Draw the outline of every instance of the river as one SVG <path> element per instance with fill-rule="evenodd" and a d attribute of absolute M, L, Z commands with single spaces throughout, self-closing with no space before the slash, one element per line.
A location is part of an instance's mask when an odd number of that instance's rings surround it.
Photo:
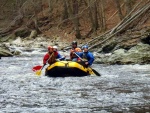
<path fill-rule="evenodd" d="M 31 52 L 24 52 L 23 55 L 16 57 L 3 57 L 0 61 L 0 113 L 150 113 L 150 65 L 115 65 L 97 64 L 93 64 L 93 68 L 99 72 L 102 75 L 97 77 L 92 76 L 80 77 L 51 78 L 44 75 L 44 70 L 42 71 L 42 75 L 38 76 L 32 71 L 32 67 L 38 65 L 42 65 L 42 59 L 44 52 L 33 51 Z"/>

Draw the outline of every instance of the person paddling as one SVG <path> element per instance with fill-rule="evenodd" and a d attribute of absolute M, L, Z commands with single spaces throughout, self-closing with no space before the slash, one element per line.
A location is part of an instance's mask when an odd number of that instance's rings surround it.
<path fill-rule="evenodd" d="M 64 56 L 60 56 L 62 55 L 58 52 L 58 47 L 57 46 L 53 46 L 53 51 L 58 53 L 57 58 L 56 56 L 56 61 L 65 60 L 66 56 L 62 57 Z"/>
<path fill-rule="evenodd" d="M 75 53 L 74 55 L 74 52 L 81 52 L 81 49 L 77 47 L 77 41 L 73 41 L 72 44 L 72 49 L 70 51 L 70 59 L 73 61 L 78 61 L 78 58 Z"/>
<path fill-rule="evenodd" d="M 43 60 L 43 64 L 46 65 L 46 63 L 50 64 L 50 65 L 56 62 L 56 59 L 59 58 L 58 53 L 56 50 L 55 52 L 52 46 L 48 46 L 48 51 L 44 56 Z"/>
<path fill-rule="evenodd" d="M 92 53 L 88 51 L 88 46 L 86 45 L 82 47 L 83 51 L 84 52 L 77 52 L 77 54 L 82 58 L 81 61 L 82 59 L 85 63 L 85 66 L 91 66 L 94 60 L 94 57 Z"/>

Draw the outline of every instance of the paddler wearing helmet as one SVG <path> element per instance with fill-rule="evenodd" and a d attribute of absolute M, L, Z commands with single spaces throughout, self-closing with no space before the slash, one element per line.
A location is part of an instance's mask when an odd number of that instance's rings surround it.
<path fill-rule="evenodd" d="M 91 66 L 94 60 L 94 57 L 92 53 L 90 51 L 89 53 L 88 46 L 89 45 L 84 45 L 82 48 L 83 52 L 79 52 L 77 53 L 82 59 L 83 60 L 85 61 L 85 65 L 87 66 Z"/>
<path fill-rule="evenodd" d="M 54 53 L 55 52 L 59 53 L 58 54 L 56 58 L 56 61 L 65 60 L 66 56 L 62 56 L 58 51 L 58 47 L 57 46 L 53 46 Z"/>
<path fill-rule="evenodd" d="M 73 53 L 77 52 L 81 52 L 82 50 L 81 49 L 77 47 L 77 41 L 73 41 L 72 44 L 72 49 L 70 51 L 70 59 L 73 61 L 78 61 L 79 60 L 78 56 L 75 56 L 77 55 Z"/>
<path fill-rule="evenodd" d="M 43 64 L 46 65 L 46 63 L 50 64 L 50 65 L 54 63 L 60 58 L 61 60 L 61 55 L 57 52 L 55 47 L 53 48 L 52 46 L 48 46 L 48 51 L 44 56 L 43 60 Z"/>

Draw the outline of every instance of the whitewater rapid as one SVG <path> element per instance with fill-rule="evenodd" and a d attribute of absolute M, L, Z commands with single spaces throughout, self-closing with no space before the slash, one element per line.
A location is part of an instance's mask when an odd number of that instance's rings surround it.
<path fill-rule="evenodd" d="M 36 76 L 31 68 L 37 65 L 42 65 L 42 58 L 45 53 L 44 51 L 36 51 L 26 52 L 24 51 L 21 56 L 9 57 L 1 57 L 0 62 L 0 113 L 63 113 L 92 113 L 115 113 L 119 112 L 126 113 L 131 113 L 135 112 L 144 113 L 150 113 L 150 65 L 138 65 L 140 64 L 132 65 L 115 65 L 97 64 L 93 64 L 93 68 L 99 72 L 103 76 L 93 77 L 88 76 L 84 77 L 75 77 L 55 78 L 51 78 L 44 75 L 44 69 L 41 76 Z"/>

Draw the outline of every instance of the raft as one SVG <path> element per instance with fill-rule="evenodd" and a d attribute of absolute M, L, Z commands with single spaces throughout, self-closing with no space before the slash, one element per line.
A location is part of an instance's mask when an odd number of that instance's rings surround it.
<path fill-rule="evenodd" d="M 91 75 L 96 76 L 100 76 L 100 74 L 93 69 L 89 67 L 85 67 L 83 64 L 83 62 L 79 62 L 67 61 L 57 61 L 59 62 L 55 62 L 54 64 L 48 66 L 45 71 L 45 76 L 54 77 L 61 77 L 72 76 L 79 77 Z"/>

